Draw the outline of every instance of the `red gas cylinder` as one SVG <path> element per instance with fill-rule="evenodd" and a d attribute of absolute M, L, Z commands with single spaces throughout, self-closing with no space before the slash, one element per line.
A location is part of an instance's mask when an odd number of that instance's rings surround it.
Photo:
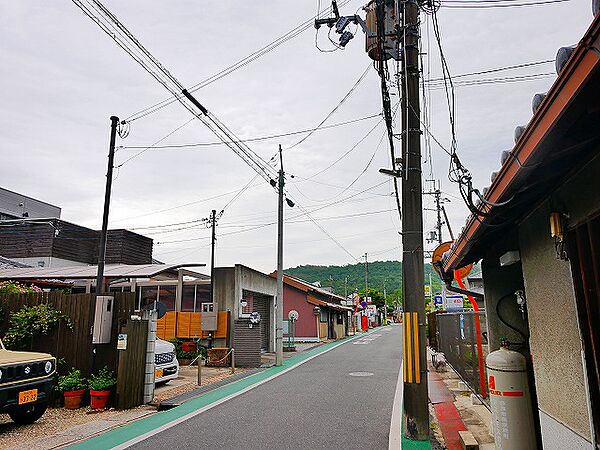
<path fill-rule="evenodd" d="M 195 352 L 197 349 L 196 342 L 192 341 L 186 341 L 181 344 L 182 351 L 189 352 Z"/>

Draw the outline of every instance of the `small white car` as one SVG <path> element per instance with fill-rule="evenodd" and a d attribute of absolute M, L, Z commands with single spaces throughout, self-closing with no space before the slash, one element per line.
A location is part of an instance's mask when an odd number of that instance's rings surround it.
<path fill-rule="evenodd" d="M 179 363 L 176 357 L 176 353 L 174 344 L 157 338 L 155 345 L 155 384 L 163 384 L 178 377 L 179 371 Z"/>

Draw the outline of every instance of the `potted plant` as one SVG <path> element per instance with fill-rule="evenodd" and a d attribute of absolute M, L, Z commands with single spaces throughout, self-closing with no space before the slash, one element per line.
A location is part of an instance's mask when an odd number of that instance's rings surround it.
<path fill-rule="evenodd" d="M 58 380 L 58 389 L 63 392 L 65 409 L 76 409 L 80 408 L 82 399 L 85 393 L 85 389 L 87 388 L 87 383 L 85 378 L 81 376 L 81 371 L 73 367 L 68 374 L 60 376 Z"/>
<path fill-rule="evenodd" d="M 91 409 L 105 409 L 107 406 L 112 387 L 116 384 L 116 379 L 112 371 L 105 367 L 96 373 L 91 375 L 89 383 L 91 404 Z"/>

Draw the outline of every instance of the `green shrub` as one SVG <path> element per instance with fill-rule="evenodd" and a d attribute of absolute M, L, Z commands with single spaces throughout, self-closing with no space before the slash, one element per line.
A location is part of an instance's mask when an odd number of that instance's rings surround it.
<path fill-rule="evenodd" d="M 25 305 L 18 311 L 11 314 L 10 319 L 10 326 L 5 335 L 4 340 L 5 345 L 12 349 L 25 349 L 33 337 L 48 334 L 63 321 L 70 329 L 74 328 L 71 320 L 60 311 L 47 304 L 43 303 L 38 305 L 30 306 Z"/>
<path fill-rule="evenodd" d="M 100 391 L 109 390 L 115 385 L 117 381 L 115 377 L 113 372 L 106 367 L 104 367 L 96 373 L 90 376 L 89 385 L 90 390 Z"/>
<path fill-rule="evenodd" d="M 87 380 L 81 376 L 81 371 L 77 369 L 73 368 L 67 375 L 63 375 L 58 378 L 57 390 L 64 392 L 80 390 L 87 388 Z"/>

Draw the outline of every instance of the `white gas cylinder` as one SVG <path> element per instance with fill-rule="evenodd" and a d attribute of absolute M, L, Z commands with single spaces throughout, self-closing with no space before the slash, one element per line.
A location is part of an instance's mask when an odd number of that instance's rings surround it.
<path fill-rule="evenodd" d="M 537 449 L 534 419 L 528 382 L 526 360 L 520 353 L 503 348 L 490 353 L 486 359 L 489 392 L 491 405 L 496 450 L 533 450 Z"/>

